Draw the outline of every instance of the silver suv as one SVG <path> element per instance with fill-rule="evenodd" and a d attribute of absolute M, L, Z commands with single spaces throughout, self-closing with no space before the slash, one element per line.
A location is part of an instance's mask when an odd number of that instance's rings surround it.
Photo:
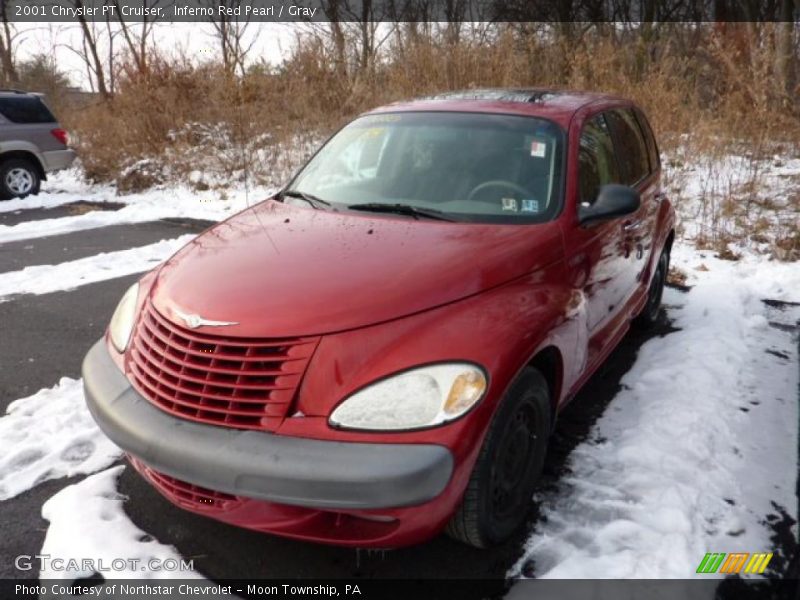
<path fill-rule="evenodd" d="M 68 147 L 68 136 L 66 130 L 62 129 L 40 95 L 16 90 L 0 90 L 0 200 L 26 196 L 30 194 L 38 194 L 41 180 L 46 179 L 46 173 L 70 167 L 75 157 L 75 152 Z"/>

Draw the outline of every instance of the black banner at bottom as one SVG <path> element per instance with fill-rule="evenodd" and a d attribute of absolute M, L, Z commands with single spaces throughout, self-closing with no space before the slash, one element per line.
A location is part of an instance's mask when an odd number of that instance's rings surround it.
<path fill-rule="evenodd" d="M 211 581 L 199 579 L 98 580 L 0 580 L 0 600 L 70 600 L 75 599 L 130 600 L 142 598 L 165 600 L 289 599 L 330 598 L 369 600 L 397 599 L 410 600 L 492 600 L 502 598 L 510 600 L 645 600 L 800 600 L 800 580 L 751 580 L 732 578 L 723 580 L 710 578 L 685 580 L 541 580 L 532 579 L 512 580 L 385 580 L 374 579 L 328 580 L 229 580 Z"/>

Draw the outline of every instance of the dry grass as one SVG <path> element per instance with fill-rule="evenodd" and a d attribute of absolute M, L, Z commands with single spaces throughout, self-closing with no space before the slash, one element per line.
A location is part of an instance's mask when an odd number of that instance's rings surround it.
<path fill-rule="evenodd" d="M 154 57 L 148 77 L 130 77 L 120 70 L 118 92 L 113 99 L 63 117 L 75 135 L 88 179 L 117 182 L 121 193 L 180 178 L 202 189 L 242 179 L 246 173 L 256 182 L 280 185 L 319 141 L 358 113 L 380 104 L 448 90 L 481 87 L 537 86 L 605 91 L 633 98 L 647 111 L 670 165 L 668 184 L 677 203 L 702 225 L 695 241 L 724 252 L 732 241 L 767 239 L 778 258 L 798 258 L 797 199 L 773 203 L 760 194 L 763 157 L 778 153 L 800 155 L 800 102 L 792 103 L 775 78 L 774 25 L 729 25 L 722 33 L 712 24 L 697 26 L 667 24 L 653 36 L 599 29 L 568 42 L 545 27 L 498 25 L 449 43 L 444 36 L 393 36 L 368 66 L 357 67 L 358 48 L 355 39 L 348 39 L 344 64 L 328 38 L 308 34 L 279 68 L 254 68 L 243 77 L 234 78 L 212 63 L 197 67 L 189 60 L 167 61 Z M 680 192 L 688 177 L 704 181 L 700 205 L 690 205 Z M 745 157 L 735 180 L 717 160 L 733 153 Z"/>

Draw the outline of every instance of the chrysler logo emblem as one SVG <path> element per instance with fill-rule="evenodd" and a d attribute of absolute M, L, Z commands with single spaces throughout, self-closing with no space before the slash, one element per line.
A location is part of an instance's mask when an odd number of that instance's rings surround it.
<path fill-rule="evenodd" d="M 195 329 L 202 326 L 215 327 L 235 325 L 239 322 L 207 320 L 201 317 L 200 315 L 183 313 L 175 308 L 174 312 L 178 316 L 185 322 L 186 326 L 192 329 Z"/>

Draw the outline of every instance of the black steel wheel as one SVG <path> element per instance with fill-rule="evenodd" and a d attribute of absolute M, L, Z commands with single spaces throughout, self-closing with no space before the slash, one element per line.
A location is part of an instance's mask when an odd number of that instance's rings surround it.
<path fill-rule="evenodd" d="M 511 387 L 498 408 L 484 442 L 462 502 L 447 527 L 447 533 L 457 540 L 476 547 L 485 548 L 501 543 L 510 537 L 524 522 L 532 503 L 532 496 L 544 464 L 551 423 L 550 393 L 546 380 L 537 369 L 527 368 Z"/>

